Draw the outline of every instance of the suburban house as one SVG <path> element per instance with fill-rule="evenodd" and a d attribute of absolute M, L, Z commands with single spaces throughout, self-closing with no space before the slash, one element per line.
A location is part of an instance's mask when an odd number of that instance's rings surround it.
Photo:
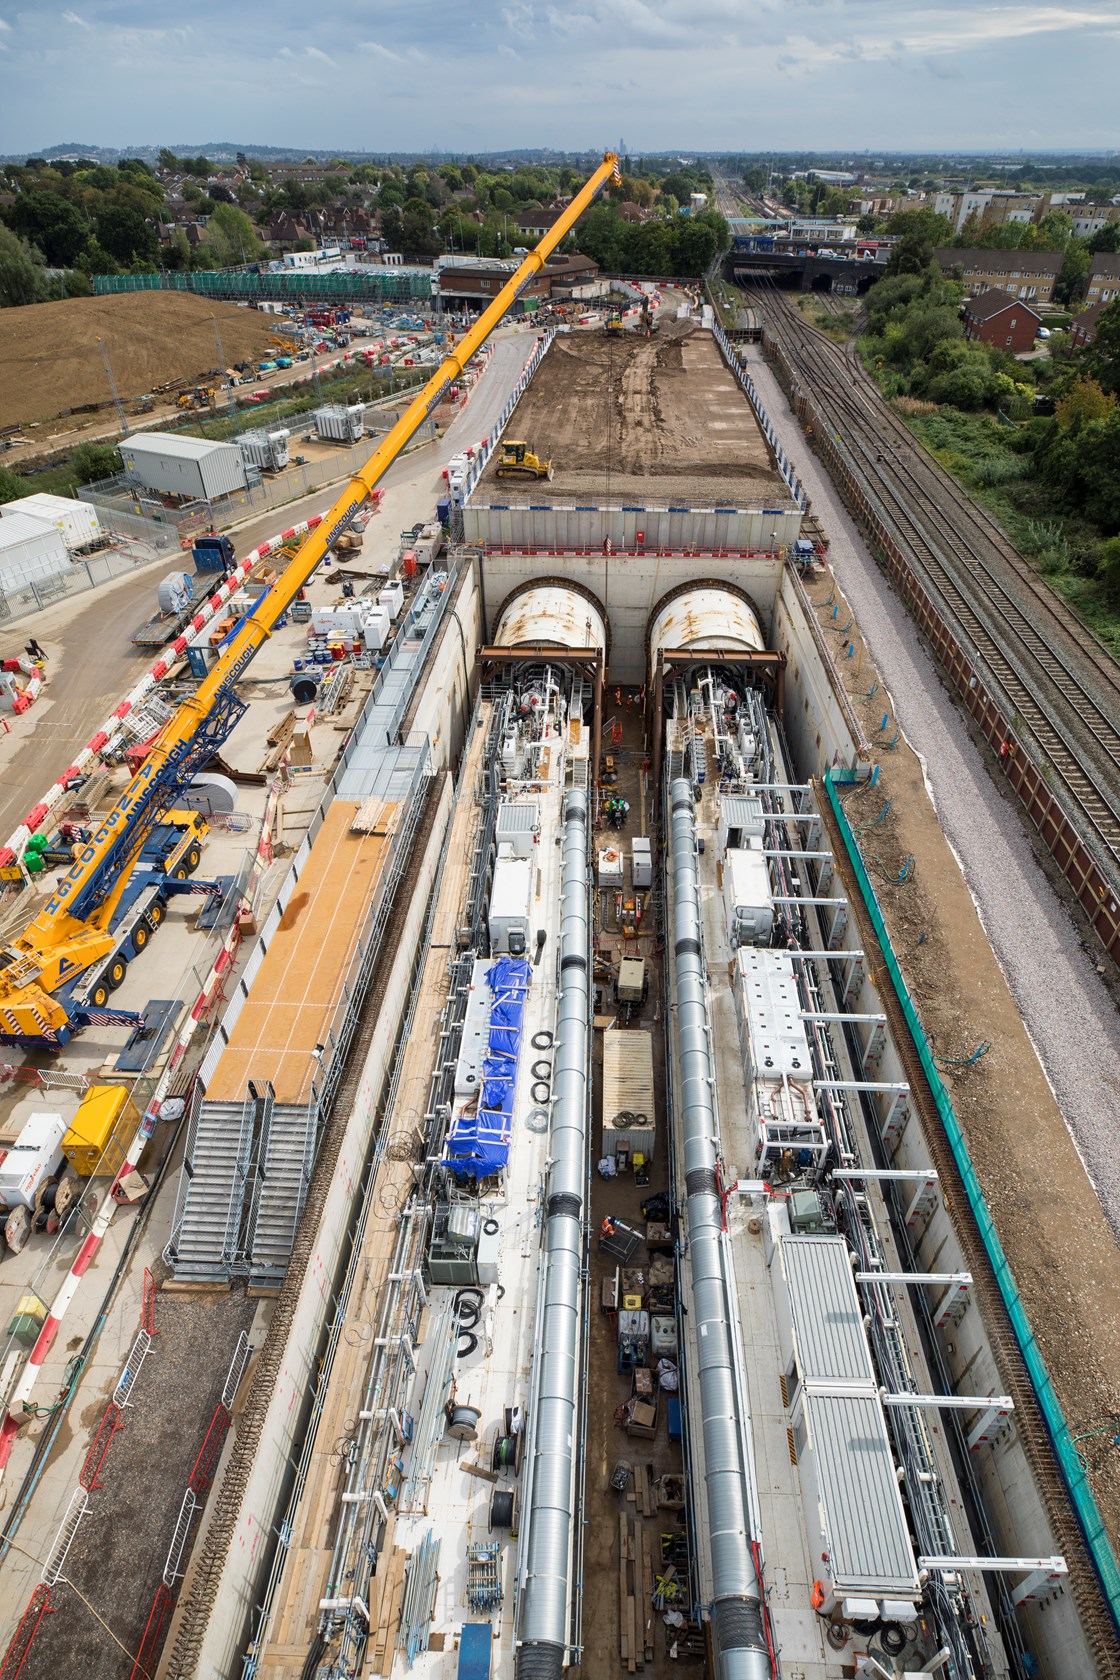
<path fill-rule="evenodd" d="M 1016 355 L 1032 349 L 1041 323 L 1040 316 L 1022 300 L 999 288 L 993 288 L 967 301 L 963 309 L 962 318 L 966 338 L 981 341 Z"/>
<path fill-rule="evenodd" d="M 1120 254 L 1099 254 L 1094 257 L 1088 280 L 1086 299 L 1087 304 L 1092 305 L 1097 303 L 1106 304 L 1120 297 Z"/>

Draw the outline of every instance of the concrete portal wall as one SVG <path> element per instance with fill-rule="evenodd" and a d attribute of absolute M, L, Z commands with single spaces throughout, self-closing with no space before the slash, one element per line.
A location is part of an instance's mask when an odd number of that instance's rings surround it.
<path fill-rule="evenodd" d="M 839 674 L 834 666 L 831 671 L 822 657 L 809 619 L 794 584 L 791 570 L 785 568 L 773 617 L 773 646 L 786 653 L 784 726 L 801 777 L 820 776 L 829 767 L 855 768 L 865 753 L 860 751 L 843 708 Z"/>
<path fill-rule="evenodd" d="M 453 601 L 439 635 L 435 638 L 402 726 L 406 739 L 418 733 L 426 735 L 430 745 L 430 761 L 433 769 L 456 768 L 461 754 L 477 685 L 476 657 L 482 634 L 480 581 L 477 566 L 465 566 Z"/>
<path fill-rule="evenodd" d="M 313 1248 L 307 1264 L 282 1363 L 213 1600 L 195 1671 L 196 1680 L 225 1680 L 239 1669 L 274 1542 L 274 1526 L 287 1493 L 290 1464 L 300 1457 L 306 1404 L 315 1380 L 314 1365 L 322 1333 L 332 1310 L 335 1281 L 352 1225 L 375 1120 L 408 995 L 407 982 L 442 853 L 453 806 L 450 778 L 445 777 L 435 821 L 429 831 L 420 873 L 388 978 L 384 1006 L 368 1051 Z M 194 1548 L 195 1561 L 206 1552 L 205 1535 Z M 182 1597 L 189 1596 L 189 1573 Z"/>
<path fill-rule="evenodd" d="M 487 553 L 482 560 L 487 640 L 494 637 L 498 611 L 510 592 L 542 575 L 569 578 L 591 590 L 606 608 L 612 635 L 608 680 L 616 683 L 641 684 L 648 679 L 647 621 L 652 610 L 668 591 L 701 578 L 726 580 L 745 590 L 761 613 L 767 646 L 771 646 L 771 624 L 782 564 L 767 554 L 744 558 L 714 557 L 708 554 L 666 556 L 647 553 L 542 555 L 522 553 Z"/>
<path fill-rule="evenodd" d="M 772 506 L 703 508 L 606 504 L 601 506 L 575 505 L 482 503 L 472 500 L 463 509 L 465 541 L 484 547 L 574 551 L 601 549 L 607 539 L 615 549 L 635 549 L 640 531 L 645 553 L 661 550 L 673 552 L 768 551 L 791 544 L 800 533 L 802 514 L 798 508 L 779 502 Z"/>

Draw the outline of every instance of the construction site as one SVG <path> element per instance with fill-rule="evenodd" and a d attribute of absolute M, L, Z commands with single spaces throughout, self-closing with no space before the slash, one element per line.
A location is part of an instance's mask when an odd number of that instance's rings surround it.
<path fill-rule="evenodd" d="M 720 1680 L 1062 1680 L 1120 1673 L 1116 1457 L 1109 1449 L 1120 1264 L 1108 1219 L 965 881 L 982 861 L 955 854 L 903 716 L 940 687 L 930 658 L 896 702 L 849 607 L 838 561 L 860 540 L 766 366 L 729 340 L 708 307 L 665 285 L 631 326 L 505 337 L 436 460 L 400 458 L 536 269 L 619 169 L 611 154 L 336 497 L 238 557 L 85 746 L 90 717 L 56 713 L 58 772 L 0 851 L 1 1229 L 0 1680 L 82 1672 L 90 1680 L 337 1680 L 358 1674 L 528 1680 L 699 1672 Z M 27 776 L 36 723 L 81 635 L 69 604 L 42 618 L 47 683 L 3 739 Z M 1067 914 L 1040 872 L 1020 908 L 1041 926 Z M 1048 1159 L 1044 1214 L 1033 1173 Z"/>

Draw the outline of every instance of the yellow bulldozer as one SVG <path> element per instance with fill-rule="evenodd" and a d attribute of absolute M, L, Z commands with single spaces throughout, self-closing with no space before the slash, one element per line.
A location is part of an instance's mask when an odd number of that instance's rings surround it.
<path fill-rule="evenodd" d="M 502 454 L 496 469 L 496 478 L 503 479 L 538 480 L 544 479 L 551 480 L 553 476 L 553 465 L 551 459 L 543 460 L 524 441 L 507 441 L 502 443 Z"/>

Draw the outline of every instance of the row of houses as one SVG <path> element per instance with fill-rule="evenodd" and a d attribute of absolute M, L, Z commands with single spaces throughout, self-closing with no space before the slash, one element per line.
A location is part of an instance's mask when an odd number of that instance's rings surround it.
<path fill-rule="evenodd" d="M 1064 261 L 1063 253 L 1030 252 L 1015 250 L 957 249 L 949 247 L 938 249 L 934 256 L 943 273 L 950 274 L 960 270 L 968 297 L 976 297 L 992 288 L 1002 289 L 1014 298 L 1045 305 L 1051 304 L 1055 284 Z M 1098 254 L 1093 259 L 1087 285 L 1086 304 L 1107 303 L 1120 296 L 1120 254 Z"/>
<path fill-rule="evenodd" d="M 949 219 L 955 233 L 959 233 L 973 216 L 986 227 L 1036 224 L 1054 209 L 1069 213 L 1075 235 L 1086 239 L 1120 219 L 1120 199 L 1099 203 L 1090 202 L 1084 193 L 1039 192 L 1033 193 L 994 188 L 976 190 L 944 191 L 933 195 L 932 208 Z"/>

